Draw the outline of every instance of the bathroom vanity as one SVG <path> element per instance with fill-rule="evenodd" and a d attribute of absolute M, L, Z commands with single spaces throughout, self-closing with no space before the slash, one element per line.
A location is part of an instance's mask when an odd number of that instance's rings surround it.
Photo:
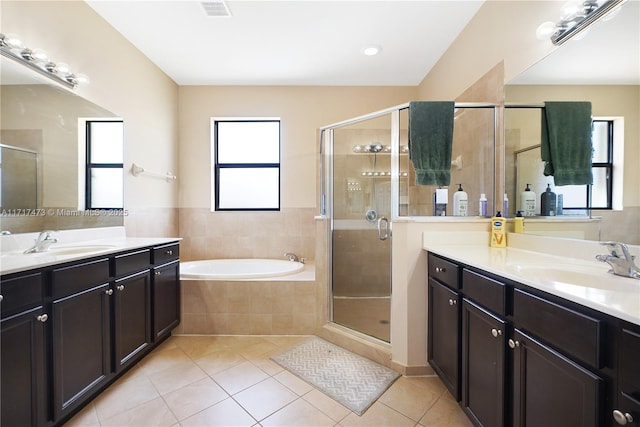
<path fill-rule="evenodd" d="M 170 335 L 171 331 L 180 321 L 179 262 L 179 241 L 175 239 L 111 238 L 84 244 L 78 243 L 38 254 L 3 253 L 1 285 L 1 362 L 2 385 L 1 424 L 9 426 L 33 426 L 60 425 L 146 354 Z"/>
<path fill-rule="evenodd" d="M 591 426 L 640 425 L 640 280 L 609 275 L 607 264 L 579 261 L 511 248 L 489 248 L 484 245 L 425 244 L 428 251 L 428 361 L 476 426 Z"/>

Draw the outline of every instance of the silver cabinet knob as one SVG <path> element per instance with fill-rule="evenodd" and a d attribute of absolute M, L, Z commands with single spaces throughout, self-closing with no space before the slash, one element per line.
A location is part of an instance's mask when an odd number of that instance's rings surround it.
<path fill-rule="evenodd" d="M 520 347 L 520 345 L 519 341 L 515 340 L 515 342 L 513 339 L 509 339 L 508 342 L 509 347 L 513 349 L 517 348 L 515 347 Z"/>
<path fill-rule="evenodd" d="M 493 337 L 497 337 L 502 335 L 502 331 L 499 329 L 495 329 L 495 328 L 491 330 L 491 333 Z"/>
<path fill-rule="evenodd" d="M 173 255 L 173 251 L 172 250 L 168 250 L 164 252 L 166 253 L 164 254 L 169 255 Z"/>
<path fill-rule="evenodd" d="M 117 288 L 117 290 L 122 291 L 126 288 L 125 287 L 124 285 L 119 285 L 115 288 Z"/>
<path fill-rule="evenodd" d="M 629 423 L 633 423 L 634 421 L 633 416 L 629 413 L 624 413 L 618 410 L 614 410 L 613 413 L 613 417 L 616 422 L 620 425 L 625 425 Z"/>
<path fill-rule="evenodd" d="M 111 296 L 113 294 L 113 290 L 111 289 L 109 289 L 105 291 L 105 294 L 109 296 Z"/>
<path fill-rule="evenodd" d="M 43 314 L 36 317 L 37 320 L 43 323 L 47 321 L 48 320 L 48 316 L 47 314 Z"/>
<path fill-rule="evenodd" d="M 449 299 L 449 305 L 452 306 L 457 304 L 457 300 L 453 299 Z"/>
<path fill-rule="evenodd" d="M 2 294 L 1 296 L 0 294 L 0 302 L 2 302 L 3 298 Z"/>
<path fill-rule="evenodd" d="M 445 272 L 446 270 L 445 268 L 439 267 L 435 267 L 435 271 L 439 273 L 441 272 Z"/>
<path fill-rule="evenodd" d="M 161 275 L 161 272 L 159 271 L 155 271 L 155 275 L 157 276 Z"/>

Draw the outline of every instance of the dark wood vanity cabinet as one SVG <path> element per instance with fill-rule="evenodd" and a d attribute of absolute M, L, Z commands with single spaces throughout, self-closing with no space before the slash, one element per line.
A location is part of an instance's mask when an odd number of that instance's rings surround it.
<path fill-rule="evenodd" d="M 505 357 L 506 345 L 506 322 L 498 317 L 467 299 L 464 299 L 462 309 L 462 391 L 461 404 L 467 414 L 477 425 L 492 426 L 505 426 L 505 399 L 506 371 Z"/>
<path fill-rule="evenodd" d="M 459 273 L 457 265 L 443 259 L 429 254 L 428 299 L 429 303 L 428 318 L 429 331 L 428 336 L 428 361 L 430 365 L 438 374 L 456 400 L 460 400 L 460 311 L 461 301 L 460 294 L 457 290 L 459 286 Z"/>
<path fill-rule="evenodd" d="M 179 290 L 178 243 L 172 243 L 172 257 L 159 265 L 154 265 L 152 259 L 156 246 L 47 267 L 36 270 L 6 275 L 1 278 L 0 320 L 2 392 L 0 426 L 40 426 L 61 425 L 90 400 L 170 334 L 171 330 L 179 323 Z M 158 279 L 152 272 L 161 272 Z"/>
<path fill-rule="evenodd" d="M 19 426 L 42 425 L 46 422 L 47 416 L 45 349 L 45 325 L 48 319 L 42 304 L 42 274 L 36 273 L 3 277 L 0 286 L 2 298 L 0 304 L 0 357 L 1 401 L 0 426 Z"/>
<path fill-rule="evenodd" d="M 612 412 L 612 416 L 617 425 L 626 425 L 634 427 L 640 426 L 640 326 L 632 325 L 625 323 L 620 328 L 619 376 L 617 393 L 616 395 L 617 399 Z"/>
<path fill-rule="evenodd" d="M 629 425 L 640 426 L 640 327 L 629 324 L 627 329 L 618 327 L 619 320 L 574 303 L 429 253 L 428 263 L 429 311 L 428 329 L 429 361 L 448 387 L 451 382 L 448 376 L 443 377 L 440 360 L 431 355 L 446 353 L 440 359 L 458 360 L 460 364 L 460 404 L 474 425 L 491 427 L 510 426 L 542 427 L 553 426 L 615 426 L 618 419 Z M 438 316 L 444 297 L 437 297 L 436 286 L 454 292 L 432 276 L 436 268 L 441 268 L 443 260 L 460 272 L 460 280 L 455 292 L 461 303 L 459 335 L 460 343 L 459 349 L 441 344 L 443 331 L 451 332 L 452 320 Z M 455 366 L 447 369 L 455 372 Z"/>

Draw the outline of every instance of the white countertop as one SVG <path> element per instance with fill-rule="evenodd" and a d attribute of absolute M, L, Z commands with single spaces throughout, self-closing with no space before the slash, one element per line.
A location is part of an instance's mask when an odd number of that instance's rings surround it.
<path fill-rule="evenodd" d="M 112 254 L 118 252 L 159 245 L 181 240 L 180 238 L 162 237 L 158 238 L 136 237 L 126 237 L 123 227 L 107 227 L 100 229 L 74 230 L 66 230 L 58 232 L 53 232 L 53 237 L 59 241 L 51 246 L 52 250 L 43 252 L 28 254 L 22 253 L 32 245 L 38 233 L 28 233 L 5 236 L 0 237 L 0 274 L 7 274 L 24 271 L 87 258 Z M 56 253 L 54 249 L 73 249 L 80 247 L 92 247 L 96 250 L 79 253 Z"/>
<path fill-rule="evenodd" d="M 514 245 L 506 248 L 491 248 L 488 243 L 488 233 L 479 233 L 472 239 L 450 239 L 442 238 L 441 233 L 425 233 L 423 240 L 424 249 L 462 263 L 503 277 L 574 302 L 635 324 L 640 325 L 640 280 L 618 276 L 608 273 L 609 265 L 595 260 L 593 252 L 607 254 L 607 250 L 596 242 L 578 241 L 567 239 L 532 237 L 514 238 Z M 516 243 L 532 246 L 537 250 L 522 249 Z M 633 253 L 637 253 L 638 247 L 630 247 Z M 546 245 L 549 251 L 540 251 Z M 563 251 L 567 254 L 557 254 Z"/>

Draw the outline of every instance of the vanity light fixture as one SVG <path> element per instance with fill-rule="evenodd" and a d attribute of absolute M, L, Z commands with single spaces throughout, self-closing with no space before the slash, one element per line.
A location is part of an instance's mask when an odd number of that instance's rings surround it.
<path fill-rule="evenodd" d="M 627 0 L 574 0 L 566 3 L 562 8 L 560 21 L 556 23 L 549 21 L 544 23 L 539 26 L 536 32 L 537 38 L 542 40 L 549 37 L 554 45 L 560 45 L 571 38 L 585 32 L 589 26 L 609 14 L 624 3 Z"/>
<path fill-rule="evenodd" d="M 79 73 L 73 73 L 67 64 L 61 62 L 55 63 L 49 59 L 45 51 L 39 48 L 33 49 L 26 47 L 19 37 L 13 34 L 4 34 L 0 33 L 0 53 L 4 56 L 20 63 L 26 66 L 42 75 L 46 76 L 67 87 L 72 89 L 81 84 L 88 84 L 89 79 L 86 75 Z"/>

